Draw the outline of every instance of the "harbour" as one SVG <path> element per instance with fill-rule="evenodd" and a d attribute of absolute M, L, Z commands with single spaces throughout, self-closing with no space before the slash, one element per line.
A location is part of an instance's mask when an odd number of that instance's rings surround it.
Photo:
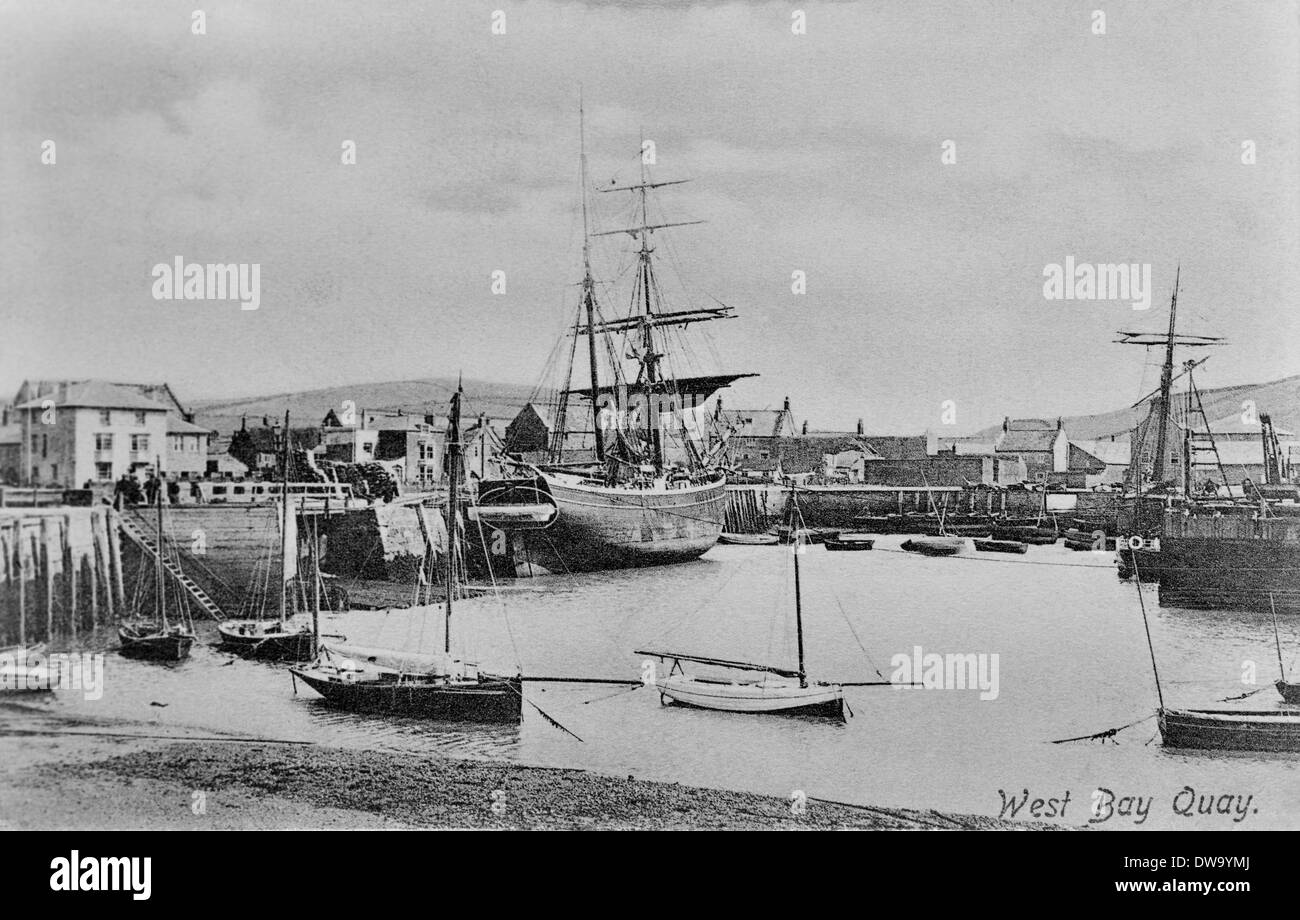
<path fill-rule="evenodd" d="M 1152 715 L 1155 703 L 1131 587 L 1116 580 L 1110 554 L 1073 554 L 1060 547 L 1032 548 L 1030 560 L 928 559 L 882 551 L 842 558 L 818 548 L 801 557 L 811 572 L 808 610 L 820 609 L 807 652 L 820 672 L 846 680 L 874 675 L 847 625 L 852 625 L 887 678 L 892 655 L 924 650 L 999 650 L 1002 674 L 997 700 L 981 701 L 977 690 L 845 689 L 853 716 L 840 726 L 664 708 L 650 687 L 610 696 L 617 688 L 541 685 L 528 693 L 584 741 L 576 741 L 533 715 L 517 726 L 487 728 L 376 718 L 330 710 L 303 688 L 295 696 L 285 667 L 233 658 L 202 646 L 183 665 L 162 669 L 107 656 L 104 699 L 89 703 L 70 693 L 6 709 L 6 725 L 21 728 L 25 709 L 144 725 L 153 733 L 174 730 L 307 741 L 346 748 L 471 757 L 783 796 L 801 788 L 807 795 L 871 806 L 918 808 L 999 817 L 1005 793 L 1067 785 L 1082 806 L 1065 824 L 1089 824 L 1089 795 L 1096 789 L 1133 790 L 1168 801 L 1185 787 L 1254 795 L 1258 811 L 1239 821 L 1223 816 L 1188 818 L 1161 807 L 1140 826 L 1289 828 L 1300 816 L 1300 799 L 1284 791 L 1295 786 L 1297 762 L 1287 754 L 1182 752 L 1161 747 Z M 562 577 L 526 597 L 527 616 L 511 619 L 515 645 L 528 673 L 640 678 L 642 663 L 632 648 L 668 634 L 706 650 L 764 656 L 773 601 L 782 584 L 766 564 L 779 547 L 717 547 L 696 564 Z M 1243 662 L 1266 669 L 1273 653 L 1267 616 L 1159 608 L 1152 626 L 1171 700 L 1190 705 L 1241 695 Z M 347 633 L 351 641 L 428 651 L 439 647 L 441 635 L 416 608 L 326 616 L 328 631 Z M 473 645 L 481 649 L 513 647 L 493 600 L 477 598 Z M 1146 718 L 1111 744 L 1096 741 L 1056 746 L 1050 742 Z M 663 594 L 672 593 L 679 611 L 703 613 L 672 630 L 661 612 Z M 116 637 L 102 628 L 81 647 L 109 651 Z M 1017 599 L 988 604 L 1014 574 Z M 614 623 L 601 611 L 616 599 L 623 613 Z M 11 756 L 22 763 L 21 745 L 10 739 Z M 731 603 L 715 606 L 723 584 Z M 1135 826 L 1117 816 L 1104 827 Z M 951 756 L 934 756 L 939 737 Z M 834 612 L 838 601 L 848 613 L 847 623 Z M 210 706 L 210 693 L 220 693 L 223 706 Z M 511 667 L 510 653 L 493 663 Z"/>
<path fill-rule="evenodd" d="M 741 3 L 535 3 L 496 10 L 395 0 L 383 12 L 327 2 L 302 11 L 239 1 L 204 10 L 19 3 L 2 15 L 9 91 L 0 91 L 6 269 L 0 278 L 0 828 L 114 835 L 161 830 L 1051 830 L 1049 847 L 975 837 L 984 864 L 893 848 L 918 877 L 971 869 L 970 894 L 1022 873 L 1065 890 L 1120 887 L 1126 871 L 1184 870 L 1172 845 L 1156 862 L 1105 831 L 1271 831 L 1300 829 L 1300 312 L 1296 314 L 1300 0 L 1189 11 L 1163 0 L 1103 11 L 1069 4 Z M 372 910 L 437 877 L 437 892 L 460 886 L 459 867 L 422 847 L 314 837 L 275 851 L 279 896 L 329 890 L 331 864 Z M 110 891 L 115 855 L 60 841 L 49 893 Z M 187 843 L 165 848 L 148 888 L 147 842 L 129 882 L 144 901 L 200 893 Z M 909 885 L 886 857 L 868 868 L 879 890 Z"/>

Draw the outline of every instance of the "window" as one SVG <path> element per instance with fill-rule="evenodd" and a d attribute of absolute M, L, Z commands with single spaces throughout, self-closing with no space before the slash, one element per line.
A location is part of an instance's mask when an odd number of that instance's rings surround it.
<path fill-rule="evenodd" d="M 58 479 L 58 465 L 58 463 L 51 464 L 51 480 L 57 483 Z"/>
<path fill-rule="evenodd" d="M 131 437 L 131 448 L 132 452 L 137 453 L 147 452 L 150 448 L 150 439 L 148 435 L 139 435 L 133 434 Z"/>
<path fill-rule="evenodd" d="M 109 462 L 99 462 L 95 464 L 96 479 L 103 481 L 109 481 L 113 479 L 112 470 L 112 464 Z"/>
<path fill-rule="evenodd" d="M 112 424 L 111 416 L 112 414 L 110 409 L 102 409 L 99 413 L 99 419 L 101 425 L 107 426 Z"/>
<path fill-rule="evenodd" d="M 48 435 L 41 435 L 42 442 L 42 446 L 41 450 L 42 458 L 48 457 Z"/>
<path fill-rule="evenodd" d="M 136 410 L 134 413 L 134 422 L 136 426 L 144 427 L 146 423 L 146 413 L 142 410 Z"/>
<path fill-rule="evenodd" d="M 113 448 L 113 435 L 110 433 L 95 433 L 95 451 L 111 451 Z"/>

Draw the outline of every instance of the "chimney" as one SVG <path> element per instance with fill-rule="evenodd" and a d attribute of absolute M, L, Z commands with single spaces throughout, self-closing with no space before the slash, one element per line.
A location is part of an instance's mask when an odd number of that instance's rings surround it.
<path fill-rule="evenodd" d="M 1004 416 L 1003 431 L 1005 433 L 1009 431 L 1009 422 L 1010 424 L 1009 416 Z"/>
<path fill-rule="evenodd" d="M 1058 416 L 1057 425 L 1057 429 L 1060 430 L 1063 428 L 1063 418 Z"/>
<path fill-rule="evenodd" d="M 864 419 L 860 418 L 857 421 L 856 429 L 856 433 L 860 436 L 864 434 Z"/>
<path fill-rule="evenodd" d="M 801 434 L 806 436 L 808 433 L 808 421 L 805 419 L 802 426 Z M 786 408 L 788 409 L 788 398 Z"/>
<path fill-rule="evenodd" d="M 783 408 L 785 412 L 790 412 L 790 400 L 788 394 L 784 399 L 784 404 Z"/>

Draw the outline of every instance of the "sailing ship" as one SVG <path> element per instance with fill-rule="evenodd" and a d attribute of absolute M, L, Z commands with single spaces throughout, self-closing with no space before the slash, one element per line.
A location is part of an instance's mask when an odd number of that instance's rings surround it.
<path fill-rule="evenodd" d="M 119 625 L 120 652 L 125 656 L 154 660 L 179 661 L 188 657 L 196 638 L 189 610 L 187 593 L 174 584 L 169 592 L 164 563 L 165 544 L 162 506 L 167 501 L 165 489 L 160 487 L 155 498 L 157 521 L 158 544 L 154 552 L 152 605 L 146 601 L 142 566 L 133 601 L 133 616 Z M 168 616 L 168 602 L 175 604 L 172 617 Z M 161 458 L 154 464 L 161 478 Z"/>
<path fill-rule="evenodd" d="M 452 626 L 453 600 L 460 577 L 459 548 L 459 474 L 462 463 L 459 425 L 462 393 L 459 388 L 452 399 L 447 438 L 448 499 L 447 512 L 448 549 L 444 559 L 445 597 L 444 649 L 441 655 L 344 645 L 322 645 L 312 666 L 290 668 L 295 680 L 300 679 L 332 705 L 343 709 L 450 721 L 518 723 L 522 715 L 522 676 L 504 677 L 485 672 L 477 665 L 453 656 Z"/>
<path fill-rule="evenodd" d="M 798 662 L 797 669 L 672 652 L 639 650 L 635 653 L 671 662 L 669 674 L 656 682 L 663 703 L 730 712 L 821 716 L 844 720 L 843 688 L 841 684 L 810 681 L 806 670 L 802 613 L 802 600 L 799 559 L 806 542 L 799 527 L 794 547 L 794 606 Z M 731 671 L 748 672 L 751 676 L 737 676 L 729 679 L 688 675 L 681 667 L 682 662 L 691 662 Z M 791 502 L 797 501 L 792 487 Z"/>
<path fill-rule="evenodd" d="M 585 139 L 580 106 L 583 237 L 581 297 L 569 335 L 568 362 L 556 396 L 552 433 L 545 455 L 520 466 L 558 510 L 555 519 L 544 531 L 518 531 L 528 562 L 557 572 L 676 563 L 697 558 L 717 543 L 725 522 L 725 474 L 688 422 L 689 410 L 702 405 L 715 391 L 752 374 L 690 375 L 682 372 L 686 354 L 677 339 L 688 326 L 735 317 L 727 305 L 675 307 L 666 305 L 656 268 L 656 236 L 668 228 L 703 223 L 695 220 L 670 222 L 651 215 L 649 192 L 689 180 L 652 181 L 643 158 L 638 181 L 601 187 L 601 193 L 633 195 L 636 216 L 631 226 L 596 232 L 591 229 Z M 592 267 L 591 239 L 624 234 L 636 241 L 629 310 L 626 316 L 607 318 Z M 586 382 L 574 387 L 579 341 L 585 341 Z M 571 430 L 571 422 L 584 415 L 591 420 L 590 430 Z M 571 449 L 570 440 L 581 435 L 582 450 Z"/>
<path fill-rule="evenodd" d="M 316 642 L 311 623 L 292 615 L 290 585 L 297 582 L 298 541 L 297 536 L 297 517 L 290 511 L 288 489 L 290 436 L 289 415 L 286 411 L 282 452 L 282 476 L 279 500 L 279 525 L 278 562 L 267 559 L 266 572 L 268 577 L 278 569 L 279 595 L 276 620 L 262 617 L 267 593 L 257 576 L 244 601 L 245 612 L 255 615 L 221 622 L 218 626 L 221 647 L 244 656 L 286 661 L 309 661 L 316 655 Z"/>

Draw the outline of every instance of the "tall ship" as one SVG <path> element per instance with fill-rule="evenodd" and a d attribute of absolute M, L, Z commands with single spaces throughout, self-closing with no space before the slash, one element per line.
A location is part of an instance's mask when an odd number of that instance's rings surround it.
<path fill-rule="evenodd" d="M 474 519 L 510 534 L 509 553 L 518 573 L 557 572 L 665 564 L 695 559 L 714 546 L 723 529 L 726 503 L 725 474 L 707 449 L 705 401 L 719 389 L 751 374 L 691 374 L 686 327 L 735 317 L 731 307 L 716 301 L 706 307 L 668 303 L 661 285 L 657 254 L 666 229 L 703 223 L 699 220 L 668 222 L 653 209 L 651 193 L 689 180 L 652 181 L 643 156 L 637 181 L 600 187 L 601 194 L 625 195 L 627 225 L 607 230 L 592 228 L 585 141 L 580 111 L 583 242 L 583 274 L 575 318 L 556 352 L 567 352 L 567 360 L 552 360 L 562 373 L 544 410 L 549 419 L 547 441 L 526 452 L 508 436 L 505 446 L 514 468 L 510 479 L 480 482 Z M 624 235 L 633 241 L 625 271 L 626 313 L 602 292 L 619 288 L 597 282 L 592 266 L 592 238 Z M 528 524 L 511 517 L 512 509 L 530 504 L 555 507 L 542 523 Z"/>
<path fill-rule="evenodd" d="M 1122 333 L 1124 344 L 1161 345 L 1164 350 L 1160 390 L 1152 396 L 1150 412 L 1134 433 L 1128 480 L 1129 511 L 1121 516 L 1121 531 L 1137 538 L 1118 549 L 1120 577 L 1139 576 L 1144 582 L 1159 582 L 1159 600 L 1163 606 L 1300 612 L 1300 494 L 1268 412 L 1259 411 L 1257 424 L 1263 462 L 1262 482 L 1236 472 L 1223 461 L 1194 379 L 1195 372 L 1207 359 L 1183 361 L 1181 372 L 1175 374 L 1175 348 L 1220 345 L 1220 338 L 1177 333 L 1178 279 L 1171 300 L 1168 332 L 1161 339 L 1140 333 Z M 1173 385 L 1182 380 L 1182 393 L 1174 393 Z"/>

